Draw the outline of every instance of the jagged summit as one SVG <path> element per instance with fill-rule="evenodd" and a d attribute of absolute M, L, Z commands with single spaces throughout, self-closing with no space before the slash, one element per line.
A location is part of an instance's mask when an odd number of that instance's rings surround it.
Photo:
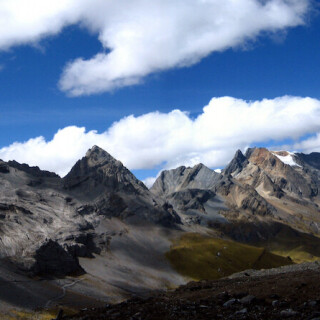
<path fill-rule="evenodd" d="M 147 190 L 144 184 L 135 177 L 122 163 L 111 156 L 108 152 L 97 146 L 94 146 L 88 150 L 85 156 L 76 163 L 68 174 L 63 179 L 65 188 L 70 189 L 78 189 L 82 192 L 85 192 L 87 195 L 92 194 L 95 198 L 99 193 L 108 191 L 113 193 L 121 190 L 130 193 L 141 193 Z"/>
<path fill-rule="evenodd" d="M 98 153 L 102 153 L 110 155 L 105 151 L 105 150 L 100 147 L 96 145 L 93 145 L 86 153 L 86 157 L 90 157 L 91 154 Z"/>
<path fill-rule="evenodd" d="M 230 175 L 235 174 L 241 171 L 248 163 L 247 157 L 245 157 L 241 151 L 242 150 L 237 150 L 237 151 L 233 159 L 232 160 L 223 171 L 224 174 L 226 175 Z"/>
<path fill-rule="evenodd" d="M 219 174 L 200 163 L 193 167 L 189 167 L 181 166 L 175 169 L 162 171 L 160 175 L 153 185 L 150 190 L 154 193 L 163 196 L 185 189 L 195 188 L 196 189 L 208 189 L 212 188 L 220 174 Z"/>
<path fill-rule="evenodd" d="M 92 165 L 90 166 L 95 166 L 103 164 L 109 162 L 116 162 L 119 166 L 122 165 L 124 165 L 118 160 L 117 160 L 108 153 L 108 152 L 96 145 L 93 146 L 93 147 L 89 149 L 86 153 L 85 158 L 89 159 L 88 164 Z"/>
<path fill-rule="evenodd" d="M 155 195 L 166 199 L 180 215 L 185 223 L 197 223 L 206 224 L 208 220 L 214 216 L 222 206 L 216 200 L 215 193 L 211 190 L 216 185 L 217 181 L 221 178 L 221 174 L 217 173 L 200 163 L 192 167 L 181 166 L 176 169 L 163 171 L 155 182 L 150 191 Z"/>
<path fill-rule="evenodd" d="M 153 195 L 144 184 L 133 175 L 124 165 L 98 146 L 94 146 L 85 154 L 87 155 L 77 162 L 65 178 L 63 178 L 64 187 L 72 196 L 95 203 L 90 210 L 96 212 L 100 215 L 111 217 L 118 217 L 125 220 L 129 219 L 134 220 L 141 219 L 144 221 L 151 221 L 171 225 L 179 221 L 178 217 L 166 207 L 163 200 Z"/>

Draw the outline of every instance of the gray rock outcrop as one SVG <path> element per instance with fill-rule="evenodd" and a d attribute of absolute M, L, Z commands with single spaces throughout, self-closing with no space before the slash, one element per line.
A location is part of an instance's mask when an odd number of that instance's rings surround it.
<path fill-rule="evenodd" d="M 171 206 L 161 199 L 152 194 L 122 163 L 116 160 L 105 151 L 96 146 L 87 152 L 86 156 L 79 160 L 65 178 L 61 178 L 56 174 L 13 161 L 6 162 L 0 161 L 0 258 L 8 258 L 32 273 L 46 273 L 60 276 L 79 271 L 78 257 L 92 257 L 104 250 L 108 243 L 105 239 L 105 229 L 99 225 L 107 219 L 117 218 L 128 224 L 153 224 L 175 228 L 180 223 L 180 219 Z"/>

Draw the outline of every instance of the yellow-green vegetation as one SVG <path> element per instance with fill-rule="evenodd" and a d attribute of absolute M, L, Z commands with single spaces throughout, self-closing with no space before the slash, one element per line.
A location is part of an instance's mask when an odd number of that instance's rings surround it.
<path fill-rule="evenodd" d="M 299 231 L 279 222 L 257 223 L 251 223 L 240 221 L 230 224 L 219 225 L 219 227 L 222 232 L 232 238 L 236 237 L 242 239 L 242 241 L 254 246 L 266 248 L 269 252 L 285 257 L 290 257 L 295 263 L 308 262 L 320 260 L 320 237 Z M 258 231 L 261 236 L 257 237 Z"/>
<path fill-rule="evenodd" d="M 0 320 L 32 320 L 48 320 L 55 319 L 56 315 L 56 313 L 50 312 L 42 312 L 38 311 L 33 312 L 21 311 L 14 310 L 10 312 L 9 313 L 0 315 Z"/>
<path fill-rule="evenodd" d="M 293 264 L 290 260 L 286 258 L 278 256 L 267 251 L 263 248 L 255 247 L 231 241 L 211 237 L 193 233 L 186 233 L 180 238 L 174 241 L 169 252 L 165 253 L 167 258 L 175 269 L 181 274 L 197 280 L 210 279 L 216 279 L 241 271 L 248 269 L 257 269 L 277 267 L 284 265 Z"/>
<path fill-rule="evenodd" d="M 272 250 L 272 254 L 273 253 L 280 256 L 287 257 L 289 256 L 292 260 L 293 262 L 298 263 L 308 262 L 312 262 L 320 260 L 320 257 L 313 255 L 305 250 L 302 246 L 289 250 Z"/>
<path fill-rule="evenodd" d="M 283 227 L 274 237 L 266 241 L 261 241 L 255 245 L 266 247 L 270 252 L 285 257 L 290 256 L 294 263 L 310 262 L 320 260 L 320 239 L 313 235 L 305 233 L 300 232 L 287 227 Z"/>
<path fill-rule="evenodd" d="M 315 261 L 320 260 L 320 241 L 314 241 L 314 239 L 308 239 L 308 237 L 301 238 L 293 239 L 288 243 L 283 239 L 279 239 L 279 241 L 273 241 L 271 244 L 269 241 L 268 245 L 272 253 L 285 257 L 289 257 L 296 263 L 311 262 Z"/>

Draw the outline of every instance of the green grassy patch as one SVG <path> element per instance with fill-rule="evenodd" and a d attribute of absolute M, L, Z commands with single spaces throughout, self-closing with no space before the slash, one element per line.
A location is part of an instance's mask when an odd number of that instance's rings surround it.
<path fill-rule="evenodd" d="M 188 233 L 183 235 L 180 239 L 174 241 L 169 252 L 165 253 L 167 258 L 175 269 L 181 274 L 193 278 L 194 280 L 213 279 L 217 279 L 247 269 L 257 269 L 277 267 L 293 263 L 288 259 L 284 258 L 271 253 L 262 248 L 252 246 L 235 242 L 192 233 Z"/>

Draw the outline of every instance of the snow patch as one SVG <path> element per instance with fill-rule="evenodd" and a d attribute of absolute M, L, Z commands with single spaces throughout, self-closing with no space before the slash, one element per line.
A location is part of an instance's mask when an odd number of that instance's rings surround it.
<path fill-rule="evenodd" d="M 222 169 L 217 168 L 219 169 L 214 169 L 215 172 L 220 174 L 222 171 Z"/>
<path fill-rule="evenodd" d="M 287 155 L 285 156 L 278 155 L 277 153 L 271 153 L 274 155 L 281 161 L 285 164 L 292 166 L 303 167 L 301 166 L 295 162 L 294 157 L 293 158 L 294 154 L 294 153 L 287 152 Z"/>

